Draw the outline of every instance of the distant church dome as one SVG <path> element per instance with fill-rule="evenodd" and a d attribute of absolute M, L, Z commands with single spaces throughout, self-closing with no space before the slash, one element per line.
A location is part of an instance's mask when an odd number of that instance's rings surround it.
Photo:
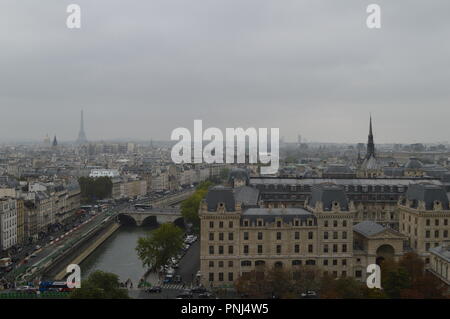
<path fill-rule="evenodd" d="M 247 170 L 242 168 L 234 168 L 230 170 L 228 178 L 228 183 L 234 186 L 235 187 L 243 185 L 248 185 L 249 181 L 249 174 Z"/>
<path fill-rule="evenodd" d="M 415 157 L 411 157 L 407 163 L 405 164 L 405 168 L 410 169 L 419 169 L 423 167 L 423 163 L 416 158 Z"/>

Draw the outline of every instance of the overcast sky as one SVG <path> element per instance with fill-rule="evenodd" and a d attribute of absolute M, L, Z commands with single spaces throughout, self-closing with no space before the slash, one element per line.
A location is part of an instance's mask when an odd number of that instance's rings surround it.
<path fill-rule="evenodd" d="M 279 127 L 286 141 L 295 141 L 298 133 L 310 141 L 335 142 L 363 142 L 367 140 L 369 111 L 373 114 L 375 142 L 433 142 L 450 140 L 450 0 L 345 1 L 325 0 L 73 0 L 1 0 L 0 5 L 0 140 L 25 139 L 42 140 L 47 133 L 62 140 L 75 140 L 78 134 L 80 109 L 85 112 L 85 130 L 89 140 L 129 138 L 169 140 L 171 131 L 178 126 L 193 129 L 193 119 L 202 119 L 205 127 Z M 382 8 L 382 29 L 372 31 L 366 27 L 366 6 L 377 2 Z M 76 30 L 66 28 L 66 6 L 71 3 L 80 4 L 82 11 L 82 29 Z"/>

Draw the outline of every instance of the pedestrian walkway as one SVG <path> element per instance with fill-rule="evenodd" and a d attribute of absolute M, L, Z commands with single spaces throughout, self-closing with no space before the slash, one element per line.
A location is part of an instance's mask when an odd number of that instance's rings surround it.
<path fill-rule="evenodd" d="M 183 284 L 179 283 L 181 284 L 165 284 L 161 285 L 162 288 L 167 289 L 180 290 L 184 289 L 183 286 Z M 187 288 L 189 287 L 184 287 Z"/>

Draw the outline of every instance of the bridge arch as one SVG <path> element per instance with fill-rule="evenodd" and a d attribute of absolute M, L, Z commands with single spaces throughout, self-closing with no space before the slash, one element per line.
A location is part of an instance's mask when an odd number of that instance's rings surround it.
<path fill-rule="evenodd" d="M 125 214 L 120 214 L 118 215 L 118 219 L 120 223 L 120 224 L 125 225 L 131 225 L 136 226 L 137 224 L 137 223 L 135 219 L 129 215 Z"/>
<path fill-rule="evenodd" d="M 156 216 L 146 216 L 142 221 L 140 225 L 143 226 L 158 226 L 159 224 L 159 223 Z"/>

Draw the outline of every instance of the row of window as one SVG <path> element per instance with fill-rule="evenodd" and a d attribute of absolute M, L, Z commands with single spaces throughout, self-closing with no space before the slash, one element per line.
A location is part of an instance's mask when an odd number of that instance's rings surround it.
<path fill-rule="evenodd" d="M 251 267 L 252 265 L 252 261 L 248 260 L 243 260 L 245 261 L 241 261 L 241 266 L 244 267 Z M 291 262 L 293 266 L 297 266 L 302 265 L 302 260 L 294 260 Z M 315 260 L 306 260 L 305 265 L 314 265 L 316 264 Z M 264 266 L 266 262 L 262 261 L 255 261 L 255 266 Z M 341 261 L 341 265 L 343 266 L 347 266 L 347 259 L 342 259 Z M 333 259 L 331 263 L 334 266 L 338 266 L 338 261 L 337 259 Z M 328 259 L 324 259 L 323 261 L 323 265 L 326 266 L 330 265 Z M 210 267 L 213 267 L 214 263 L 213 262 L 211 263 L 210 261 Z"/>
<path fill-rule="evenodd" d="M 219 272 L 221 273 L 218 273 L 218 281 L 222 282 L 223 280 L 224 282 L 225 274 L 223 272 Z M 211 282 L 215 281 L 215 273 L 209 273 L 208 280 Z M 231 272 L 229 272 L 228 275 L 228 281 L 232 282 L 234 279 L 234 274 Z"/>
<path fill-rule="evenodd" d="M 316 226 L 317 224 L 316 225 L 315 219 L 299 220 L 301 219 L 294 219 L 292 223 L 284 223 L 293 226 L 298 226 L 296 227 L 305 226 Z M 265 221 L 261 220 L 257 220 L 256 223 L 250 223 L 252 222 L 248 219 L 244 219 L 242 222 L 242 226 L 246 227 L 255 226 L 259 227 L 263 227 L 267 225 Z M 276 227 L 281 228 L 283 223 L 282 220 L 277 220 L 276 223 Z"/>
<path fill-rule="evenodd" d="M 439 226 L 440 224 L 440 220 L 441 219 L 437 218 L 435 219 L 434 220 L 434 226 Z M 431 219 L 426 219 L 426 226 L 431 226 Z M 444 226 L 448 226 L 448 219 L 443 219 L 443 224 Z M 416 217 L 414 217 L 414 222 L 417 226 L 418 222 L 418 218 Z M 406 218 L 406 214 L 402 214 L 402 218 L 405 222 Z M 408 217 L 408 221 L 411 222 L 412 220 L 412 218 L 410 214 Z"/>
<path fill-rule="evenodd" d="M 218 266 L 219 268 L 223 268 L 225 264 L 224 261 L 218 261 Z M 209 268 L 214 268 L 215 264 L 214 261 L 209 261 Z M 234 266 L 234 262 L 232 261 L 228 261 L 228 267 L 232 268 Z"/>
<path fill-rule="evenodd" d="M 402 186 L 380 185 L 373 186 L 371 185 L 360 185 L 356 186 L 350 185 L 345 185 L 345 192 L 354 192 L 359 193 L 363 192 L 380 193 L 403 193 L 406 191 L 406 187 Z M 290 185 L 292 186 L 277 184 L 279 185 L 275 185 L 266 184 L 264 185 L 257 185 L 257 188 L 264 192 L 264 190 L 276 190 L 287 191 L 298 192 L 311 193 L 311 185 Z M 264 193 L 265 195 L 268 193 Z M 310 194 L 304 194 L 309 195 Z"/>
<path fill-rule="evenodd" d="M 440 232 L 439 230 L 435 230 L 434 233 L 434 238 L 439 238 L 440 236 Z M 442 234 L 444 238 L 448 238 L 448 230 L 443 230 Z M 429 230 L 428 229 L 425 233 L 425 237 L 428 238 L 432 237 L 429 235 L 431 235 Z"/>
<path fill-rule="evenodd" d="M 224 221 L 219 221 L 218 224 L 218 228 L 224 228 Z M 215 223 L 214 221 L 210 221 L 209 224 L 209 228 L 215 228 Z M 233 221 L 229 221 L 228 224 L 228 228 L 233 228 Z"/>
<path fill-rule="evenodd" d="M 225 254 L 225 247 L 223 246 L 219 246 L 216 248 L 218 248 L 217 252 L 220 256 L 221 255 Z M 259 254 L 263 254 L 264 252 L 263 245 L 257 245 L 257 253 Z M 282 252 L 282 245 L 276 245 L 275 249 L 277 254 L 281 254 Z M 209 245 L 209 253 L 210 255 L 214 255 L 216 250 L 215 251 L 215 246 L 211 245 L 210 247 Z M 231 246 L 228 246 L 228 254 L 230 255 L 234 254 L 234 246 L 229 245 Z M 249 245 L 244 245 L 243 248 L 243 253 L 245 254 L 249 254 Z M 294 244 L 294 252 L 296 253 L 300 253 L 300 245 L 296 244 L 295 246 Z M 309 245 L 308 246 L 308 251 L 309 253 L 313 253 L 314 249 L 313 245 L 311 244 Z M 347 245 L 343 244 L 342 247 L 341 251 L 343 252 L 347 252 Z M 333 245 L 333 252 L 338 252 L 337 247 L 337 245 Z M 328 252 L 328 247 L 327 250 Z"/>

